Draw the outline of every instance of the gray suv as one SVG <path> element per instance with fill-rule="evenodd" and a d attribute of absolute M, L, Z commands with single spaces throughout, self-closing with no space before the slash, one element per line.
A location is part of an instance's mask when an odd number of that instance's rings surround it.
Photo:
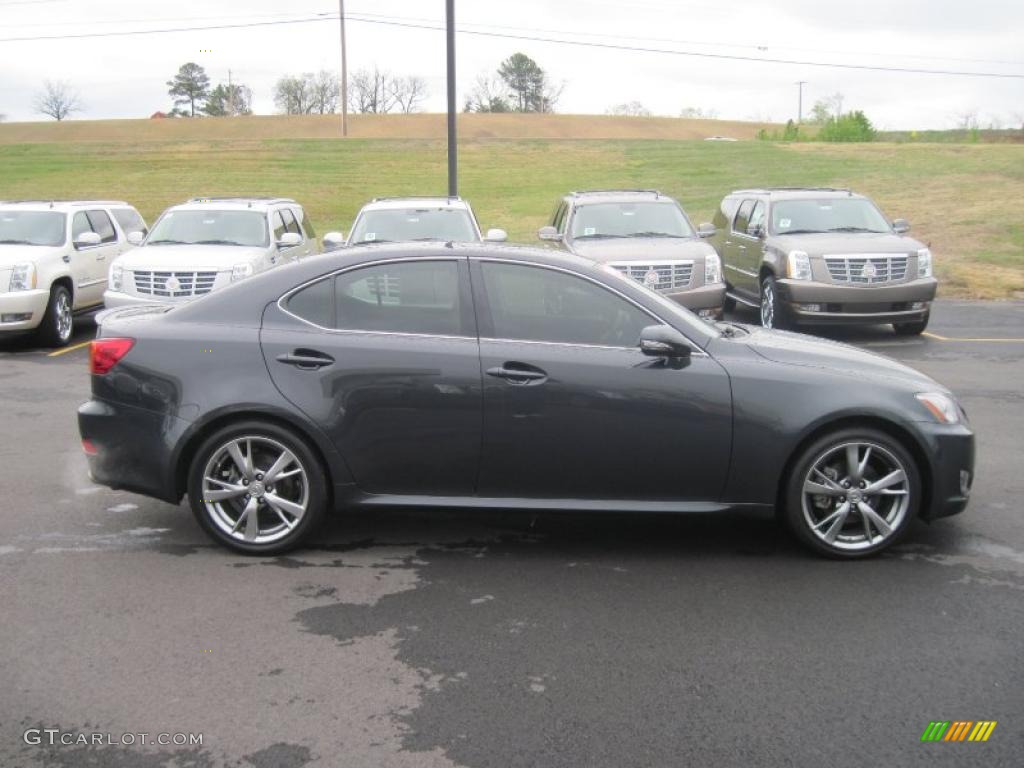
<path fill-rule="evenodd" d="M 654 190 L 594 190 L 569 193 L 560 201 L 549 224 L 538 231 L 539 239 L 553 242 L 569 252 L 606 265 L 654 290 L 658 291 L 706 319 L 721 319 L 725 297 L 725 289 L 720 260 L 713 247 L 703 240 L 716 232 L 710 223 L 695 229 L 677 201 Z"/>
<path fill-rule="evenodd" d="M 920 334 L 926 329 L 937 283 L 932 274 L 932 254 L 924 244 L 905 235 L 910 225 L 900 218 L 890 222 L 869 198 L 844 189 L 785 189 L 743 189 L 725 196 L 714 219 L 717 230 L 713 242 L 723 262 L 729 297 L 727 308 L 737 302 L 759 308 L 763 326 L 781 329 L 798 325 L 892 323 L 898 335 Z"/>

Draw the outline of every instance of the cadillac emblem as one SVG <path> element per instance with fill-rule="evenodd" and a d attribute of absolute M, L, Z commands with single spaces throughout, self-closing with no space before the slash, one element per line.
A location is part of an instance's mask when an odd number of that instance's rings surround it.
<path fill-rule="evenodd" d="M 181 285 L 179 280 L 176 277 L 172 276 L 167 279 L 166 285 L 166 289 L 171 292 L 176 292 L 181 289 Z"/>
<path fill-rule="evenodd" d="M 656 287 L 659 281 L 659 275 L 657 271 L 651 268 L 644 276 L 643 283 L 650 288 Z"/>
<path fill-rule="evenodd" d="M 862 268 L 861 275 L 866 278 L 873 278 L 877 275 L 877 270 L 874 264 L 870 262 L 866 262 Z"/>

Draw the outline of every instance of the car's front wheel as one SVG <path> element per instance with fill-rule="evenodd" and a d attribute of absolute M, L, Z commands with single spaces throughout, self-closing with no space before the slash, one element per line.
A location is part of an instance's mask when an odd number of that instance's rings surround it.
<path fill-rule="evenodd" d="M 64 285 L 56 284 L 51 290 L 50 298 L 41 323 L 38 330 L 39 338 L 46 346 L 62 347 L 67 345 L 72 337 L 74 324 L 71 294 Z"/>
<path fill-rule="evenodd" d="M 236 424 L 220 430 L 204 441 L 195 455 L 189 471 L 188 490 L 190 505 L 199 524 L 218 543 L 241 553 L 267 555 L 281 553 L 299 546 L 315 529 L 323 517 L 327 496 L 326 474 L 308 444 L 288 430 L 274 424 L 255 421 Z"/>
<path fill-rule="evenodd" d="M 761 281 L 760 300 L 760 314 L 762 326 L 771 329 L 784 329 L 789 326 L 781 308 L 776 283 L 772 276 L 768 275 Z"/>
<path fill-rule="evenodd" d="M 783 515 L 791 529 L 803 543 L 821 554 L 840 559 L 851 559 L 871 555 L 889 547 L 902 537 L 919 510 L 921 491 L 920 472 L 912 456 L 898 441 L 878 430 L 863 428 L 838 431 L 817 440 L 805 449 L 793 464 L 786 488 Z"/>

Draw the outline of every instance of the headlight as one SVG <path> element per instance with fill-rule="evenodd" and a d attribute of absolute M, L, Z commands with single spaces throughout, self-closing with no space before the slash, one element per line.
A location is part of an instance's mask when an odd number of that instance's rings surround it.
<path fill-rule="evenodd" d="M 231 281 L 237 281 L 246 278 L 252 275 L 254 271 L 252 263 L 235 264 L 232 270 Z"/>
<path fill-rule="evenodd" d="M 929 248 L 924 248 L 917 251 L 918 265 L 918 278 L 931 277 L 932 275 L 932 255 Z"/>
<path fill-rule="evenodd" d="M 36 269 L 34 263 L 25 263 L 15 265 L 12 272 L 9 283 L 9 290 L 13 291 L 30 290 L 35 288 L 37 283 Z"/>
<path fill-rule="evenodd" d="M 812 276 L 811 267 L 808 254 L 802 251 L 791 251 L 788 255 L 788 277 L 800 280 L 810 280 Z"/>
<path fill-rule="evenodd" d="M 109 279 L 109 289 L 115 291 L 120 291 L 122 287 L 123 275 L 123 268 L 121 265 L 115 264 L 111 267 Z"/>
<path fill-rule="evenodd" d="M 717 254 L 708 254 L 705 258 L 705 284 L 721 283 L 723 279 L 721 261 Z"/>
<path fill-rule="evenodd" d="M 916 398 L 940 424 L 957 424 L 960 420 L 959 410 L 955 401 L 952 397 L 941 393 L 918 393 Z"/>

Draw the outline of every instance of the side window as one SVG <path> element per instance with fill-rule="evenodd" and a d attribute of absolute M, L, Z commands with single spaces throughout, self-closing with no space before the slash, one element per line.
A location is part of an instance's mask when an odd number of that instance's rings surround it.
<path fill-rule="evenodd" d="M 102 243 L 113 243 L 117 241 L 117 234 L 108 214 L 104 211 L 100 210 L 89 210 L 87 214 L 92 226 L 93 231 L 100 235 Z"/>
<path fill-rule="evenodd" d="M 611 291 L 580 277 L 541 267 L 485 262 L 481 266 L 493 327 L 487 335 L 494 338 L 569 344 L 632 347 L 638 344 L 640 333 L 644 327 L 658 323 L 650 315 Z"/>
<path fill-rule="evenodd" d="M 335 282 L 336 327 L 340 329 L 370 331 L 446 335 L 463 335 L 458 264 L 452 260 L 423 260 L 391 263 L 362 268 L 337 275 Z"/>
<path fill-rule="evenodd" d="M 137 231 L 148 235 L 148 229 L 141 215 L 134 208 L 113 208 L 111 211 L 126 236 L 132 232 Z"/>
<path fill-rule="evenodd" d="M 567 205 L 563 202 L 556 211 L 553 221 L 553 225 L 559 233 L 564 233 L 567 209 Z"/>
<path fill-rule="evenodd" d="M 304 233 L 304 237 L 308 240 L 316 240 L 317 235 L 311 221 L 302 208 L 291 209 Z"/>
<path fill-rule="evenodd" d="M 759 226 L 763 227 L 765 223 L 765 207 L 762 201 L 758 200 L 755 205 L 749 219 L 748 227 Z"/>
<path fill-rule="evenodd" d="M 72 225 L 72 238 L 73 242 L 78 236 L 84 233 L 93 231 L 92 226 L 85 212 L 81 211 L 75 214 Z"/>
<path fill-rule="evenodd" d="M 754 203 L 753 199 L 746 199 L 740 206 L 735 216 L 732 229 L 735 233 L 746 234 L 747 228 Z"/>
<path fill-rule="evenodd" d="M 302 233 L 292 211 L 289 209 L 282 209 L 281 213 L 287 232 L 291 232 L 302 236 Z"/>
<path fill-rule="evenodd" d="M 334 327 L 334 278 L 326 278 L 310 285 L 295 293 L 288 299 L 286 306 L 289 312 L 309 322 L 322 327 L 329 328 Z"/>
<path fill-rule="evenodd" d="M 273 212 L 271 219 L 271 225 L 273 229 L 273 239 L 275 243 L 279 241 L 283 235 L 287 230 L 286 226 L 281 214 L 280 210 Z"/>

